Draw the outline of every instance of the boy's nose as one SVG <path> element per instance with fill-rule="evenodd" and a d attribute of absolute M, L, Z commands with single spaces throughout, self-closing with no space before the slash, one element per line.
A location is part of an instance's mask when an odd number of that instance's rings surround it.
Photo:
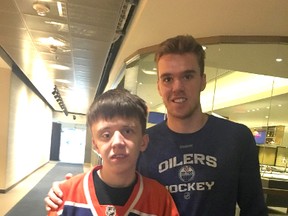
<path fill-rule="evenodd" d="M 122 134 L 118 131 L 115 131 L 113 135 L 112 145 L 114 146 L 119 145 L 123 145 L 124 143 L 124 138 Z"/>

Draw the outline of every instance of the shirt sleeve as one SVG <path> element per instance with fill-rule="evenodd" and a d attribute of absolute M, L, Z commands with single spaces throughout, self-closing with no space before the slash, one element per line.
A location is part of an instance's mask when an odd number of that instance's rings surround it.
<path fill-rule="evenodd" d="M 242 133 L 243 143 L 241 163 L 239 182 L 238 193 L 238 204 L 240 208 L 240 216 L 263 216 L 268 215 L 267 208 L 265 203 L 260 174 L 258 157 L 257 148 L 254 138 L 250 130 L 246 127 L 244 127 Z"/>

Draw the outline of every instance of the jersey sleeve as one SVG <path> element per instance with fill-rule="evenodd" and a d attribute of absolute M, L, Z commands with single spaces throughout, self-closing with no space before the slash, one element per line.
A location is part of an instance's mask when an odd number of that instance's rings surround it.
<path fill-rule="evenodd" d="M 145 183 L 144 190 L 145 190 L 144 194 L 146 194 L 142 197 L 142 201 L 145 202 L 145 208 L 147 211 L 156 215 L 169 216 L 177 216 L 181 215 L 179 214 L 175 203 L 172 197 L 168 191 L 165 187 L 155 180 L 151 179 L 148 179 L 144 177 L 145 179 Z"/>
<path fill-rule="evenodd" d="M 178 216 L 180 215 L 174 202 L 172 197 L 168 191 L 167 190 L 166 197 L 166 207 L 164 208 L 165 210 L 164 215 L 169 216 Z"/>
<path fill-rule="evenodd" d="M 57 211 L 49 211 L 47 215 L 48 216 L 58 216 L 57 213 Z"/>
<path fill-rule="evenodd" d="M 63 202 L 62 203 L 56 211 L 49 211 L 48 216 L 61 216 L 63 212 L 65 201 L 67 201 L 68 196 L 69 192 L 69 191 L 74 190 L 74 188 L 73 183 L 76 181 L 73 181 L 77 178 L 78 180 L 80 175 L 75 176 L 70 179 L 65 181 L 59 185 L 59 187 L 63 194 L 62 199 Z"/>

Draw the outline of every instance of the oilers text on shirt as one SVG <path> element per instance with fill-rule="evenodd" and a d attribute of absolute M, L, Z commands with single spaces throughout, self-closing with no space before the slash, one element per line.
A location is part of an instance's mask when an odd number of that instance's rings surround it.
<path fill-rule="evenodd" d="M 172 193 L 183 192 L 207 190 L 211 190 L 214 185 L 214 181 L 195 182 L 191 182 L 195 176 L 195 172 L 192 166 L 190 165 L 194 164 L 194 165 L 198 164 L 215 168 L 217 167 L 217 159 L 214 157 L 209 155 L 199 154 L 194 153 L 196 154 L 190 153 L 192 154 L 184 154 L 182 160 L 177 159 L 177 157 L 173 157 L 168 159 L 164 161 L 159 164 L 158 169 L 159 173 L 162 173 L 170 169 L 172 169 L 176 167 L 179 167 L 178 176 L 180 180 L 184 183 L 176 185 L 167 185 L 165 186 L 171 194 Z"/>

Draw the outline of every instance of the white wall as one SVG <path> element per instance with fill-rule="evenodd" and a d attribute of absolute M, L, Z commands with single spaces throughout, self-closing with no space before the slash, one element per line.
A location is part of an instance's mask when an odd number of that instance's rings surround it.
<path fill-rule="evenodd" d="M 1 127 L 0 134 L 0 189 L 5 187 L 6 181 L 6 170 L 7 154 L 6 156 L 7 149 L 8 135 L 9 111 L 9 99 L 10 101 L 9 95 L 11 72 L 10 68 L 8 66 L 4 68 L 0 67 L 0 101 L 1 101 L 0 106 L 0 129 Z M 1 57 L 0 59 L 0 66 L 1 64 Z"/>
<path fill-rule="evenodd" d="M 49 161 L 52 126 L 52 110 L 32 91 L 15 75 L 13 73 L 11 78 L 10 99 L 9 124 L 8 133 L 7 156 L 6 181 L 6 189 L 18 182 Z"/>

